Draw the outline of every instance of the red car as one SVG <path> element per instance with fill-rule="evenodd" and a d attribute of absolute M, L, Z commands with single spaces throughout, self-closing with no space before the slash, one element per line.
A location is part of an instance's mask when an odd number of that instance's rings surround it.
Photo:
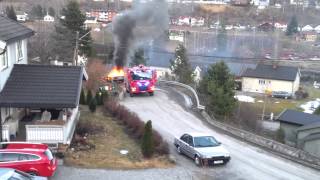
<path fill-rule="evenodd" d="M 26 172 L 32 175 L 39 176 L 49 177 L 53 175 L 57 168 L 57 160 L 49 149 L 47 145 L 43 144 L 32 143 L 18 142 L 10 142 L 6 143 L 0 143 L 0 168 L 11 168 Z"/>

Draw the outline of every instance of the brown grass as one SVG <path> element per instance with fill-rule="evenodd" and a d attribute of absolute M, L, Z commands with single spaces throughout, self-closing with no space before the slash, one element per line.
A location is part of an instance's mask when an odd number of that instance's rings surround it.
<path fill-rule="evenodd" d="M 89 135 L 88 140 L 95 145 L 95 149 L 85 152 L 81 151 L 77 152 L 73 152 L 69 151 L 66 154 L 65 161 L 67 165 L 78 166 L 88 168 L 99 168 L 122 169 L 132 169 L 155 168 L 166 168 L 174 165 L 168 160 L 167 156 L 159 156 L 149 159 L 144 159 L 142 154 L 140 148 L 139 144 L 125 133 L 123 127 L 110 117 L 107 117 L 102 113 L 100 107 L 94 115 L 88 111 L 86 107 L 82 107 L 81 115 L 80 121 L 90 121 L 99 125 L 104 126 L 105 131 L 101 133 L 94 135 Z M 123 149 L 130 151 L 127 155 L 121 155 L 119 151 Z"/>

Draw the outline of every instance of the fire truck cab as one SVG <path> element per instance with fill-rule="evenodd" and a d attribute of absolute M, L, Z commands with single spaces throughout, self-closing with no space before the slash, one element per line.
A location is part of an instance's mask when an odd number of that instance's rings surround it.
<path fill-rule="evenodd" d="M 131 68 L 128 68 L 126 74 L 125 80 L 125 84 L 126 90 L 130 95 L 132 97 L 137 94 L 144 93 L 149 93 L 150 97 L 154 95 L 155 86 L 157 79 L 156 70 L 150 68 L 143 65 L 139 65 Z"/>

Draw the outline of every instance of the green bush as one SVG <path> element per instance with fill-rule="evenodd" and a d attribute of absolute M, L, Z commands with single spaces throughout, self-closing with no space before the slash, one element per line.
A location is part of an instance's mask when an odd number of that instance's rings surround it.
<path fill-rule="evenodd" d="M 281 143 L 285 143 L 284 138 L 285 140 L 285 134 L 283 129 L 281 128 L 279 128 L 276 133 L 276 140 L 280 142 Z"/>
<path fill-rule="evenodd" d="M 102 93 L 98 91 L 98 93 L 97 91 L 95 97 L 97 104 L 98 105 L 103 105 L 103 94 Z"/>
<path fill-rule="evenodd" d="M 92 98 L 88 106 L 89 106 L 89 108 L 91 112 L 95 112 L 96 110 L 97 102 L 95 98 Z"/>
<path fill-rule="evenodd" d="M 144 156 L 144 157 L 148 158 L 152 157 L 152 156 L 154 152 L 154 142 L 152 128 L 152 123 L 150 119 L 145 125 L 145 128 L 143 136 L 141 145 L 142 153 Z"/>
<path fill-rule="evenodd" d="M 84 89 L 82 88 L 80 96 L 80 104 L 85 105 L 86 103 L 86 99 L 84 91 Z"/>
<path fill-rule="evenodd" d="M 93 96 L 92 97 L 92 93 L 91 90 L 88 90 L 87 94 L 86 103 L 89 105 L 91 101 Z"/>

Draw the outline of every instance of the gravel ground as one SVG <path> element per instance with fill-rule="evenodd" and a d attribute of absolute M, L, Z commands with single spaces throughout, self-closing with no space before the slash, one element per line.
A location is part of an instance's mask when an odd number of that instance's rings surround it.
<path fill-rule="evenodd" d="M 194 178 L 196 177 L 183 169 L 178 167 L 174 168 L 166 169 L 158 169 L 136 170 L 127 170 L 129 171 L 121 170 L 113 170 L 91 169 L 85 169 L 69 167 L 64 166 L 60 166 L 55 175 L 51 180 L 60 180 L 64 179 L 69 180 L 130 180 L 186 180 L 196 180 L 200 178 Z"/>

